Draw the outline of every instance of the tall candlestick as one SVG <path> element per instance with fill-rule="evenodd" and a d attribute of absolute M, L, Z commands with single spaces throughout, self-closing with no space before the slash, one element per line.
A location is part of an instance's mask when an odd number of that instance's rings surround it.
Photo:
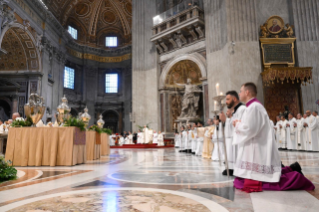
<path fill-rule="evenodd" d="M 219 83 L 217 83 L 216 86 L 216 90 L 217 96 L 218 96 L 220 92 L 219 91 Z"/>
<path fill-rule="evenodd" d="M 214 109 L 216 112 L 217 108 L 217 101 L 214 101 Z"/>

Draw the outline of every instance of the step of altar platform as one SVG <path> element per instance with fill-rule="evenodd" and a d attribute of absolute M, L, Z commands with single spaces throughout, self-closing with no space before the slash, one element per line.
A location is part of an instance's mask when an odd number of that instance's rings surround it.
<path fill-rule="evenodd" d="M 174 145 L 158 146 L 156 145 L 158 144 L 125 144 L 121 146 L 112 146 L 109 148 L 140 148 L 144 149 L 153 148 L 170 148 L 174 147 Z"/>

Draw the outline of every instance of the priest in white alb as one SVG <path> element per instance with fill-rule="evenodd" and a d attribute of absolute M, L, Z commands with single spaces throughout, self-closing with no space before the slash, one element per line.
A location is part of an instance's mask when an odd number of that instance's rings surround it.
<path fill-rule="evenodd" d="M 282 167 L 280 158 L 275 141 L 274 135 L 272 131 L 267 112 L 262 104 L 257 99 L 257 86 L 253 83 L 245 83 L 240 90 L 240 100 L 246 104 L 246 108 L 241 120 L 234 120 L 233 125 L 235 129 L 233 144 L 238 145 L 238 154 L 234 171 L 235 178 L 234 182 L 234 186 L 238 189 L 248 192 L 259 192 L 265 190 L 273 190 L 277 191 L 288 190 L 314 190 L 314 185 L 302 174 L 300 166 L 298 162 L 286 167 Z"/>
<path fill-rule="evenodd" d="M 302 117 L 300 113 L 298 113 L 297 116 L 297 137 L 296 141 L 299 146 L 298 150 L 305 150 L 306 148 L 306 143 L 304 137 L 304 131 L 305 133 L 303 122 L 304 124 L 304 119 Z"/>
<path fill-rule="evenodd" d="M 281 147 L 280 144 L 280 127 L 281 123 L 280 116 L 276 116 L 276 121 L 275 130 L 276 142 L 278 146 L 278 148 Z"/>
<path fill-rule="evenodd" d="M 287 138 L 287 149 L 290 150 L 297 150 L 297 136 L 298 130 L 297 125 L 297 121 L 293 116 L 291 112 L 288 115 L 288 122 L 287 127 L 289 127 L 289 129 L 290 135 L 288 140 Z"/>
<path fill-rule="evenodd" d="M 318 132 L 317 125 L 317 121 L 316 117 L 313 114 L 312 115 L 310 110 L 307 110 L 306 113 L 308 117 L 307 118 L 307 122 L 308 130 L 309 146 L 309 150 L 314 151 L 319 151 L 318 135 L 317 130 Z"/>
<path fill-rule="evenodd" d="M 147 144 L 149 143 L 149 130 L 146 125 L 144 125 L 143 132 L 144 136 L 143 134 L 144 142 L 142 143 Z"/>

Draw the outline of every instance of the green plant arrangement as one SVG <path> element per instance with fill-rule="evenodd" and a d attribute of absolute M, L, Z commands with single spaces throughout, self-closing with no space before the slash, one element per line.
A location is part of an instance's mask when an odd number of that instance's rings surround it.
<path fill-rule="evenodd" d="M 4 182 L 5 181 L 13 180 L 17 179 L 17 171 L 12 165 L 11 167 L 12 162 L 10 161 L 5 161 L 5 158 L 1 156 L 0 157 L 0 183 Z"/>
<path fill-rule="evenodd" d="M 77 118 L 71 117 L 69 119 L 65 119 L 64 122 L 64 126 L 67 127 L 76 127 L 80 129 L 82 131 L 86 131 L 85 124 L 82 120 L 78 120 Z"/>
<path fill-rule="evenodd" d="M 107 128 L 100 129 L 102 130 L 102 133 L 107 133 L 105 134 L 111 135 L 112 134 L 112 130 Z"/>
<path fill-rule="evenodd" d="M 99 134 L 103 133 L 102 132 L 102 128 L 101 130 L 97 125 L 91 125 L 93 126 L 89 127 L 89 131 L 95 131 Z"/>
<path fill-rule="evenodd" d="M 28 116 L 26 120 L 16 120 L 12 122 L 11 126 L 14 127 L 28 127 L 32 126 L 33 123 L 31 118 L 29 117 Z"/>
<path fill-rule="evenodd" d="M 137 127 L 140 128 L 138 129 L 142 131 L 144 127 L 144 126 L 137 125 Z M 149 129 L 150 128 L 150 124 L 152 123 L 148 123 L 147 125 L 146 123 L 146 127 Z"/>

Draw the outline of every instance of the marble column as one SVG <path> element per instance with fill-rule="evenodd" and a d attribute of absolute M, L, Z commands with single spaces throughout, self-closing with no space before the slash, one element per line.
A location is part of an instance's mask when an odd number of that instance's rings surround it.
<path fill-rule="evenodd" d="M 136 122 L 133 125 L 133 131 L 137 131 L 137 125 L 142 125 L 150 123 L 152 129 L 159 130 L 159 117 L 160 113 L 159 108 L 158 81 L 159 76 L 158 57 L 154 44 L 150 41 L 152 34 L 152 19 L 156 11 L 155 1 L 143 0 L 133 0 L 133 18 L 132 39 L 132 56 L 133 54 L 132 63 L 133 64 L 132 71 L 132 112 Z"/>

